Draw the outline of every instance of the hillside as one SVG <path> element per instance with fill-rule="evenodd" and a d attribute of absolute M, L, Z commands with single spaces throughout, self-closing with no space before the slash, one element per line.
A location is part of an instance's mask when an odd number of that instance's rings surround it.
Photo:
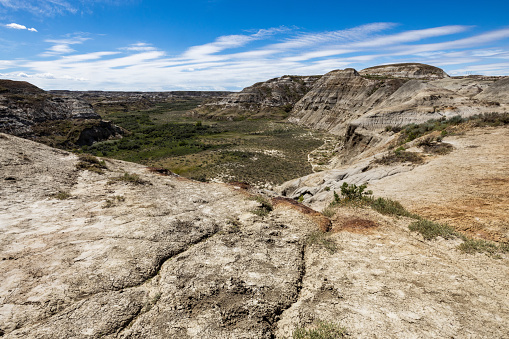
<path fill-rule="evenodd" d="M 192 112 L 194 116 L 212 119 L 223 119 L 234 120 L 243 119 L 276 118 L 281 119 L 287 117 L 293 107 L 309 90 L 321 76 L 287 76 L 271 79 L 267 81 L 257 83 L 244 89 L 238 93 L 233 93 L 219 100 L 212 100 L 200 106 Z"/>
<path fill-rule="evenodd" d="M 90 145 L 96 141 L 120 137 L 125 131 L 105 121 L 94 111 L 91 105 L 84 101 L 70 96 L 64 96 L 51 94 L 29 83 L 9 80 L 0 80 L 0 132 L 2 132 L 47 142 L 53 146 Z"/>
<path fill-rule="evenodd" d="M 0 332 L 4 338 L 93 338 L 97 337 L 112 338 L 290 338 L 296 329 L 330 324 L 337 334 L 343 325 L 351 337 L 419 338 L 434 337 L 480 337 L 501 338 L 506 335 L 509 318 L 507 266 L 509 257 L 503 253 L 497 257 L 467 254 L 456 249 L 459 239 L 423 241 L 422 235 L 408 231 L 409 218 L 384 216 L 369 209 L 343 207 L 338 209 L 332 221 L 301 205 L 279 198 L 269 203 L 235 186 L 194 182 L 135 164 L 105 159 L 104 163 L 0 133 L 0 195 L 0 257 Z"/>
<path fill-rule="evenodd" d="M 336 70 L 319 77 L 282 77 L 254 85 L 237 94 L 174 96 L 170 93 L 71 92 L 47 93 L 25 82 L 0 82 L 1 118 L 17 128 L 0 137 L 0 338 L 302 338 L 302 332 L 321 331 L 338 338 L 506 338 L 509 319 L 509 109 L 508 77 L 450 77 L 437 67 L 419 64 L 398 64 L 372 67 L 358 72 L 354 69 Z M 130 132 L 121 139 L 98 142 L 94 131 L 76 154 L 49 146 L 74 149 L 95 123 L 118 127 L 99 118 L 94 110 Z M 83 117 L 70 103 L 87 108 Z M 47 145 L 26 139 L 35 135 Z M 187 174 L 192 180 L 177 175 L 172 170 Z"/>

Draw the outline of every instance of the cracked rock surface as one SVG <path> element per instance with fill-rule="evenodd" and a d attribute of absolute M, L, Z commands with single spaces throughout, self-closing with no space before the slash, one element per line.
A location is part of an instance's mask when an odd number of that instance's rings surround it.
<path fill-rule="evenodd" d="M 78 156 L 15 137 L 0 133 L 0 334 L 3 338 L 291 338 L 295 328 L 312 326 L 317 321 L 333 322 L 345 327 L 351 337 L 364 338 L 506 338 L 509 319 L 509 257 L 502 253 L 498 259 L 482 254 L 470 255 L 456 251 L 457 240 L 424 241 L 407 230 L 409 220 L 382 216 L 371 210 L 341 209 L 332 219 L 332 232 L 322 235 L 337 248 L 332 254 L 316 238 L 316 232 L 330 228 L 330 221 L 315 211 L 283 198 L 273 199 L 274 210 L 264 217 L 252 212 L 261 206 L 248 192 L 226 185 L 195 182 L 175 176 L 162 176 L 140 165 L 105 159 L 107 169 L 101 174 L 76 168 Z M 139 175 L 138 184 L 120 180 L 124 173 Z"/>
<path fill-rule="evenodd" d="M 100 336 L 165 338 L 172 337 L 270 337 L 280 314 L 294 302 L 300 285 L 305 236 L 318 228 L 312 220 L 289 208 L 280 208 L 264 219 L 250 212 L 259 205 L 245 193 L 226 185 L 198 183 L 174 176 L 159 176 L 136 164 L 106 160 L 107 169 L 103 174 L 76 170 L 77 156 L 32 142 L 2 134 L 0 140 L 0 257 L 0 328 L 8 338 L 71 337 L 96 337 Z M 138 174 L 144 182 L 137 185 L 116 179 L 124 173 Z M 62 200 L 55 198 L 62 192 L 67 193 Z"/>

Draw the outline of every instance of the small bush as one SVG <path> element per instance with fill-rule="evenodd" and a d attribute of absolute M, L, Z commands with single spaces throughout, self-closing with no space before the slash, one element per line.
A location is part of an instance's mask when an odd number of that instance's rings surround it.
<path fill-rule="evenodd" d="M 371 208 L 382 214 L 386 215 L 405 216 L 403 217 L 419 218 L 419 216 L 408 211 L 398 202 L 387 198 L 382 198 L 380 197 L 375 199 L 371 198 L 368 202 Z"/>
<path fill-rule="evenodd" d="M 317 245 L 327 250 L 331 254 L 335 253 L 338 249 L 336 242 L 332 239 L 330 238 L 330 234 L 321 231 L 317 231 L 315 232 L 314 232 L 308 237 L 307 242 L 308 245 Z"/>
<path fill-rule="evenodd" d="M 480 239 L 474 239 L 468 238 L 463 243 L 458 246 L 458 249 L 466 253 L 471 253 L 469 254 L 478 253 L 486 253 L 490 255 L 496 255 L 500 253 L 509 253 L 509 244 L 504 243 L 497 245 L 496 243 Z"/>
<path fill-rule="evenodd" d="M 100 160 L 94 156 L 89 154 L 79 154 L 78 157 L 79 160 L 76 166 L 77 169 L 82 170 L 86 170 L 101 174 L 105 171 L 102 170 L 107 169 L 105 162 L 102 160 Z"/>
<path fill-rule="evenodd" d="M 423 219 L 417 221 L 410 224 L 408 228 L 412 231 L 416 231 L 422 234 L 425 240 L 430 240 L 434 239 L 439 236 L 445 239 L 450 239 L 454 237 L 461 237 L 461 235 L 455 231 L 452 227 L 446 224 L 441 224 L 427 220 Z"/>
<path fill-rule="evenodd" d="M 348 183 L 344 182 L 341 187 L 341 195 L 345 198 L 343 199 L 354 200 L 362 200 L 364 197 L 372 195 L 372 191 L 365 191 L 366 187 L 367 189 L 367 184 L 363 184 L 359 186 L 358 186 L 354 184 L 349 185 Z M 335 197 L 336 201 L 338 201 L 337 196 L 336 194 Z"/>
<path fill-rule="evenodd" d="M 320 322 L 312 328 L 307 329 L 303 328 L 297 328 L 293 333 L 293 339 L 331 339 L 344 338 L 347 334 L 346 329 L 337 324 L 330 322 Z"/>

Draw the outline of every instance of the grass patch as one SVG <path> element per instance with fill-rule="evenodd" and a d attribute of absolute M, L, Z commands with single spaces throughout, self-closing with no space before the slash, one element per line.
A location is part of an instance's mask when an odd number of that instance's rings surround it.
<path fill-rule="evenodd" d="M 308 245 L 316 245 L 326 250 L 331 254 L 337 253 L 338 247 L 336 243 L 330 236 L 330 234 L 322 231 L 317 231 L 312 233 L 311 234 L 307 239 L 307 241 L 306 241 Z"/>
<path fill-rule="evenodd" d="M 465 237 L 456 232 L 454 228 L 446 224 L 442 224 L 430 221 L 425 219 L 421 219 L 410 224 L 409 226 L 409 230 L 418 232 L 422 234 L 425 240 L 431 240 L 436 238 L 440 236 L 445 239 L 450 239 L 456 237 Z"/>
<path fill-rule="evenodd" d="M 399 163 L 410 162 L 416 164 L 420 164 L 424 162 L 423 156 L 419 153 L 415 152 L 409 152 L 399 148 L 393 151 L 389 151 L 380 158 L 375 160 L 374 163 L 379 164 L 385 165 L 389 165 L 395 163 Z"/>
<path fill-rule="evenodd" d="M 381 197 L 377 198 L 369 197 L 367 200 L 368 205 L 373 209 L 382 214 L 387 215 L 401 216 L 413 218 L 419 218 L 419 216 L 410 212 L 403 207 L 399 202 L 386 198 Z"/>
<path fill-rule="evenodd" d="M 139 175 L 134 173 L 127 173 L 127 172 L 122 175 L 117 177 L 114 177 L 110 178 L 110 183 L 115 182 L 124 182 L 137 185 L 143 185 L 148 183 L 148 182 L 142 179 L 141 179 Z"/>
<path fill-rule="evenodd" d="M 77 169 L 82 170 L 86 170 L 101 174 L 104 173 L 104 169 L 107 169 L 106 165 L 104 161 L 105 160 L 100 160 L 96 157 L 92 155 L 88 154 L 79 154 L 78 157 L 79 160 L 76 166 Z"/>
<path fill-rule="evenodd" d="M 273 206 L 271 202 L 265 197 L 259 195 L 257 196 L 251 197 L 250 199 L 258 202 L 259 206 L 255 209 L 250 212 L 261 217 L 265 217 L 266 216 L 273 210 Z"/>
<path fill-rule="evenodd" d="M 60 200 L 66 200 L 72 197 L 70 193 L 63 191 L 58 191 L 60 192 L 50 195 L 50 197 Z"/>
<path fill-rule="evenodd" d="M 323 209 L 321 213 L 325 216 L 329 218 L 331 218 L 335 215 L 336 211 L 336 208 L 335 210 L 334 205 L 330 205 Z"/>
<path fill-rule="evenodd" d="M 360 207 L 370 207 L 379 213 L 386 215 L 410 217 L 411 218 L 420 218 L 419 216 L 408 211 L 398 202 L 387 198 L 377 197 L 379 198 L 374 198 L 370 190 L 366 191 L 367 184 L 357 185 L 344 182 L 341 188 L 341 196 L 334 192 L 334 201 L 323 211 L 327 213 L 333 213 L 334 207 L 338 205 Z"/>
<path fill-rule="evenodd" d="M 297 328 L 293 333 L 293 339 L 333 339 L 342 338 L 346 337 L 347 333 L 345 328 L 337 324 L 330 322 L 319 322 L 311 328 Z"/>
<path fill-rule="evenodd" d="M 509 253 L 509 244 L 505 243 L 497 244 L 493 242 L 480 239 L 474 239 L 468 238 L 463 243 L 458 246 L 458 249 L 466 253 L 474 254 L 475 253 L 485 253 L 494 256 L 503 253 Z"/>

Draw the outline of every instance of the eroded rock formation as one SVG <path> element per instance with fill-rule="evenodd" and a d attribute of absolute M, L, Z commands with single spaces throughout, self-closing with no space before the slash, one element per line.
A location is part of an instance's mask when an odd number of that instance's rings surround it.
<path fill-rule="evenodd" d="M 194 114 L 203 116 L 208 118 L 223 119 L 255 118 L 266 117 L 286 117 L 293 107 L 309 90 L 321 76 L 286 76 L 272 79 L 265 82 L 260 82 L 244 89 L 240 92 L 231 94 L 220 100 L 215 100 L 204 104 L 193 112 Z"/>
<path fill-rule="evenodd" d="M 89 145 L 96 141 L 108 139 L 114 137 L 120 137 L 126 131 L 108 122 L 102 121 L 100 116 L 96 113 L 90 104 L 83 100 L 70 96 L 53 95 L 29 83 L 7 80 L 0 80 L 0 132 L 31 138 L 36 138 L 49 133 L 62 133 L 67 134 L 74 131 L 54 127 L 63 121 L 77 122 L 73 125 L 80 126 L 85 125 L 85 130 L 81 129 L 78 133 L 84 132 L 86 134 L 72 136 L 73 141 L 78 145 Z"/>

